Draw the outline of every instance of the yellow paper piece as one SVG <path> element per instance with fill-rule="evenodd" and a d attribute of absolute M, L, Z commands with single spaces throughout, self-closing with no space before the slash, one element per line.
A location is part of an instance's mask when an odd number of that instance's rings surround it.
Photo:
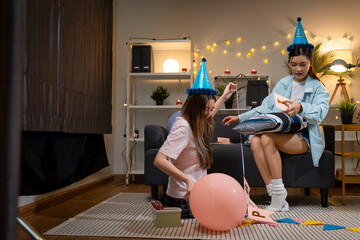
<path fill-rule="evenodd" d="M 346 230 L 348 230 L 358 232 L 360 233 L 360 227 L 356 228 L 346 228 Z"/>
<path fill-rule="evenodd" d="M 324 225 L 324 223 L 316 221 L 311 220 L 307 220 L 304 222 L 300 224 L 305 225 Z"/>
<path fill-rule="evenodd" d="M 258 221 L 254 221 L 248 220 L 249 221 L 244 221 L 240 224 L 242 225 L 239 225 L 239 227 L 243 227 L 249 225 L 258 223 Z"/>

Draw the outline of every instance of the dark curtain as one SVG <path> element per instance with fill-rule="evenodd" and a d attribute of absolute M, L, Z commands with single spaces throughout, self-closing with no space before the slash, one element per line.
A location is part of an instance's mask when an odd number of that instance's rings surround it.
<path fill-rule="evenodd" d="M 113 0 L 28 0 L 26 8 L 26 19 L 24 23 L 24 64 L 23 87 L 23 125 L 22 144 L 21 195 L 38 194 L 54 190 L 66 186 L 108 166 L 103 136 L 104 133 L 111 133 L 112 54 L 112 36 Z"/>
<path fill-rule="evenodd" d="M 25 34 L 26 38 L 25 45 L 24 73 L 23 130 L 28 131 L 41 131 L 79 133 L 111 133 L 111 94 L 112 72 L 112 0 L 27 0 L 27 15 L 25 25 Z"/>

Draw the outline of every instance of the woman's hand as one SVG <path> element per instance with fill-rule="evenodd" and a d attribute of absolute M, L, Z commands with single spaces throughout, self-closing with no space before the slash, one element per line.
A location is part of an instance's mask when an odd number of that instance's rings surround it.
<path fill-rule="evenodd" d="M 235 92 L 237 88 L 237 84 L 235 84 L 231 82 L 229 82 L 224 90 L 224 91 L 221 97 L 225 98 L 223 99 L 226 100 Z"/>
<path fill-rule="evenodd" d="M 236 116 L 228 116 L 223 119 L 222 122 L 223 125 L 228 126 L 232 123 L 237 122 L 239 122 L 239 118 L 238 115 L 234 115 Z"/>
<path fill-rule="evenodd" d="M 189 199 L 191 192 L 192 189 L 195 184 L 193 180 L 191 179 L 193 178 L 188 177 L 188 180 L 186 182 L 187 187 L 187 191 L 185 195 L 185 198 L 188 202 L 189 200 Z"/>
<path fill-rule="evenodd" d="M 287 101 L 283 101 L 285 102 L 291 105 L 290 106 L 287 110 L 282 111 L 287 114 L 291 117 L 296 115 L 296 114 L 300 112 L 302 106 L 301 105 L 299 102 L 297 102 L 290 100 L 285 100 Z"/>

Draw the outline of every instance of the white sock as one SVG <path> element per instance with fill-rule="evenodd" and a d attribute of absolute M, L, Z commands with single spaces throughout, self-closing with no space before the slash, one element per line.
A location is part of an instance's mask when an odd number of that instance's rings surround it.
<path fill-rule="evenodd" d="M 267 185 L 266 184 L 266 189 L 269 196 L 272 196 L 272 191 L 271 187 L 272 189 L 272 184 L 271 183 Z"/>
<path fill-rule="evenodd" d="M 282 179 L 274 179 L 272 180 L 272 184 L 271 193 L 272 191 L 271 199 L 271 203 L 269 207 L 271 209 L 274 211 L 281 211 L 286 202 L 285 200 L 287 196 L 287 192 L 284 186 Z"/>

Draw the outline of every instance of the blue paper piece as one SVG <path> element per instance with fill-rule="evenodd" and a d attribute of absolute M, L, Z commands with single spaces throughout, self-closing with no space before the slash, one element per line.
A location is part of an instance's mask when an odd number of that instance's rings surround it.
<path fill-rule="evenodd" d="M 287 223 L 298 224 L 299 226 L 300 223 L 293 220 L 289 218 L 285 218 L 281 219 L 278 219 L 275 221 L 280 222 Z"/>
<path fill-rule="evenodd" d="M 347 227 L 341 226 L 328 224 L 324 224 L 323 230 L 325 231 L 328 230 L 332 230 L 343 229 Z"/>

